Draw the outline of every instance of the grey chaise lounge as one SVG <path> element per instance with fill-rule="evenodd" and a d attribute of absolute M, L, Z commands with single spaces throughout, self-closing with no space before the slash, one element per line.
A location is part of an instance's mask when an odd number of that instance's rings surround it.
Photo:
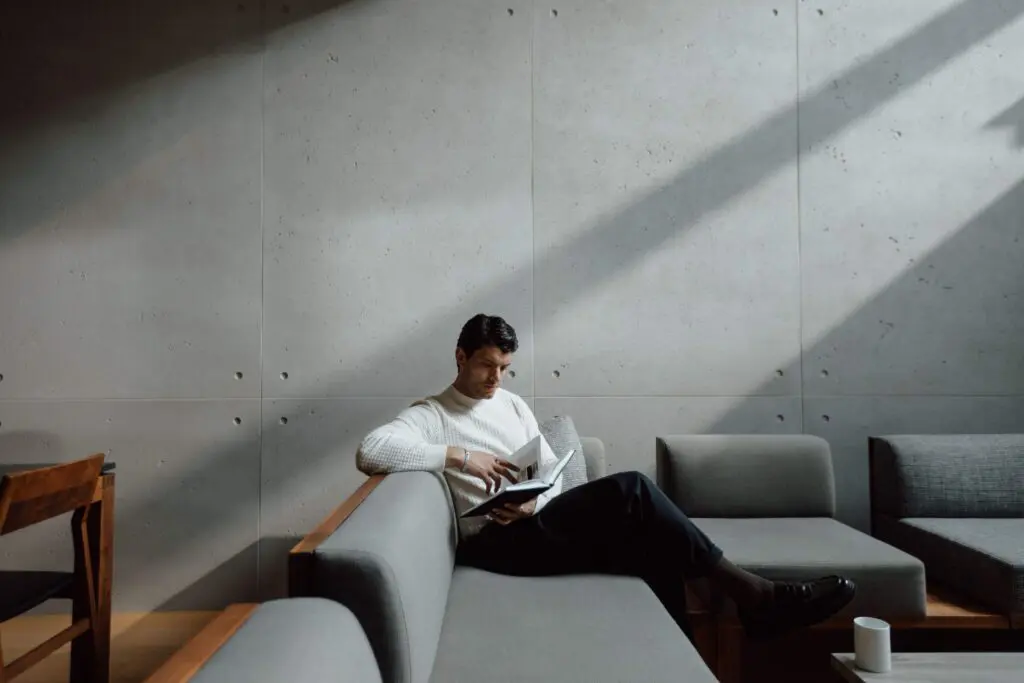
<path fill-rule="evenodd" d="M 835 486 L 830 448 L 826 441 L 813 435 L 672 435 L 656 437 L 657 475 L 659 486 L 712 538 L 735 564 L 772 579 L 808 579 L 819 575 L 840 574 L 851 578 L 857 584 L 857 596 L 836 618 L 857 614 L 903 621 L 924 620 L 926 613 L 926 588 L 924 564 L 918 559 L 835 519 Z"/>
<path fill-rule="evenodd" d="M 504 576 L 454 565 L 457 531 L 450 495 L 442 475 L 423 472 L 406 472 L 374 477 L 293 550 L 290 560 L 290 594 L 328 598 L 349 607 L 361 624 L 376 657 L 384 683 L 484 683 L 488 681 L 595 683 L 626 681 L 708 683 L 717 680 L 650 589 L 641 580 L 628 577 L 592 575 L 533 578 Z M 582 439 L 589 472 L 603 472 L 603 445 L 597 439 Z"/>
<path fill-rule="evenodd" d="M 922 559 L 930 579 L 1011 619 L 1016 626 L 1024 626 L 1024 434 L 978 434 L 974 435 L 900 435 L 871 437 L 869 443 L 872 501 L 873 535 Z"/>

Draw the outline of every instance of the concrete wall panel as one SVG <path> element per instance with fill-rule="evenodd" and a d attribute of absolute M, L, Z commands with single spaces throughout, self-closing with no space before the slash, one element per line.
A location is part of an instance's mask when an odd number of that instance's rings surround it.
<path fill-rule="evenodd" d="M 537 6 L 535 48 L 535 203 L 537 363 L 537 395 L 717 395 L 796 392 L 800 378 L 774 372 L 799 352 L 796 160 L 795 22 L 791 9 L 774 11 L 761 2 L 703 2 L 559 3 L 556 16 L 547 6 Z"/>
<path fill-rule="evenodd" d="M 605 442 L 609 471 L 639 470 L 653 477 L 655 473 L 655 437 L 660 435 L 694 433 L 799 433 L 801 416 L 799 397 L 742 397 L 586 398 L 544 398 L 535 399 L 537 418 L 542 420 L 555 415 L 569 415 L 581 436 L 597 436 Z"/>
<path fill-rule="evenodd" d="M 259 529 L 259 466 L 260 408 L 258 400 L 199 400 L 191 401 L 0 401 L 0 454 L 5 462 L 57 462 L 104 452 L 116 467 L 114 609 L 141 612 L 150 609 L 216 609 L 229 602 L 251 600 L 257 596 L 257 545 Z M 4 537 L 0 546 L 0 568 L 70 570 L 73 563 L 69 515 Z M 66 605 L 54 603 L 57 609 L 66 610 Z"/>
<path fill-rule="evenodd" d="M 1024 394 L 1024 360 L 1019 341 L 1024 333 L 1024 218 L 1024 162 L 1011 125 L 990 125 L 1024 95 L 1024 27 L 1020 6 L 995 3 L 911 2 L 891 3 L 880 0 L 826 7 L 800 2 L 801 124 L 801 203 L 805 390 L 812 394 Z M 987 39 L 972 46 L 977 35 Z"/>
<path fill-rule="evenodd" d="M 428 393 L 453 377 L 454 346 L 461 324 L 478 311 L 505 315 L 523 338 L 515 387 L 529 387 L 532 334 L 532 254 L 530 202 L 530 3 L 496 5 L 462 0 L 434 3 L 387 1 L 344 4 L 309 21 L 267 36 L 265 149 L 266 291 L 265 390 L 269 396 L 401 396 Z M 444 362 L 423 363 L 429 357 L 444 358 Z"/>
<path fill-rule="evenodd" d="M 261 64 L 258 10 L 238 11 L 239 2 L 217 2 L 201 10 L 189 3 L 163 9 L 58 7 L 45 2 L 4 24 L 2 60 L 5 87 L 13 93 L 0 117 L 0 303 L 0 398 L 116 398 L 259 397 L 260 388 L 260 208 Z"/>

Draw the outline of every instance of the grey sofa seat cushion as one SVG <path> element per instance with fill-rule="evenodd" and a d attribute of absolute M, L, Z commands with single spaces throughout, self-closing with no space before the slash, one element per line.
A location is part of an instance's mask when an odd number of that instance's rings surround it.
<path fill-rule="evenodd" d="M 656 438 L 657 475 L 659 487 L 691 517 L 833 517 L 835 513 L 835 489 L 830 449 L 826 440 L 810 435 L 748 435 L 701 434 L 661 436 Z"/>
<path fill-rule="evenodd" d="M 587 460 L 585 455 L 584 448 L 571 417 L 565 416 L 556 416 L 539 423 L 539 430 L 557 457 L 561 457 L 569 451 L 575 449 L 579 455 L 568 462 L 562 474 L 563 480 L 563 491 L 567 491 L 588 481 Z"/>
<path fill-rule="evenodd" d="M 368 640 L 352 612 L 336 602 L 313 598 L 297 598 L 272 601 L 260 605 L 255 612 L 191 679 L 193 683 L 319 683 L 381 683 L 380 673 Z"/>
<path fill-rule="evenodd" d="M 710 537 L 735 564 L 770 579 L 806 579 L 829 574 L 841 574 L 857 582 L 857 595 L 841 614 L 913 619 L 925 617 L 927 596 L 924 565 L 918 558 L 831 518 L 756 518 L 750 519 L 694 518 L 694 523 Z"/>
<path fill-rule="evenodd" d="M 458 567 L 454 572 L 439 652 L 431 680 L 436 683 L 476 683 L 494 681 L 525 683 L 602 683 L 609 682 L 680 683 L 712 683 L 716 680 L 691 644 L 644 582 L 631 577 L 584 575 L 533 578 L 502 576 L 467 567 Z"/>
<path fill-rule="evenodd" d="M 1007 614 L 1024 612 L 1024 519 L 909 518 L 900 521 L 886 520 L 879 525 L 879 536 L 921 558 L 924 562 L 930 577 L 952 589 L 959 591 L 994 610 Z"/>
<path fill-rule="evenodd" d="M 873 513 L 893 517 L 979 518 L 984 517 L 1024 518 L 1024 434 L 969 434 L 965 435 L 901 435 L 873 437 L 869 440 L 872 475 Z"/>
<path fill-rule="evenodd" d="M 352 514 L 317 550 L 312 572 L 316 596 L 332 598 L 351 608 L 365 630 L 377 657 L 385 683 L 421 683 L 426 680 L 433 665 L 453 569 L 457 537 L 450 494 L 440 474 L 419 471 L 389 474 Z"/>

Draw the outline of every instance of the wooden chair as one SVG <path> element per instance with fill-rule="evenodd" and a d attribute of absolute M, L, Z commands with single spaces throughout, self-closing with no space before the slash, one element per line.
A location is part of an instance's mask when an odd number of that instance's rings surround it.
<path fill-rule="evenodd" d="M 99 454 L 79 460 L 50 466 L 0 466 L 0 536 L 73 511 L 72 534 L 74 546 L 74 570 L 70 572 L 44 571 L 0 571 L 0 623 L 26 612 L 51 599 L 72 599 L 72 625 L 10 663 L 4 664 L 0 647 L 0 683 L 7 683 L 66 644 L 71 643 L 71 680 L 77 682 L 106 683 L 107 674 L 100 653 L 109 653 L 109 643 L 98 642 L 103 638 L 109 639 L 109 632 L 95 627 L 104 621 L 97 611 L 95 540 L 91 539 L 89 519 L 91 504 L 96 497 L 105 455 Z"/>

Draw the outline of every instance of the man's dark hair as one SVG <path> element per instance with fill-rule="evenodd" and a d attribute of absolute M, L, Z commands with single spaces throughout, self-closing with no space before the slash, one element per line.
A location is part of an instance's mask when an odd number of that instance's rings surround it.
<path fill-rule="evenodd" d="M 462 349 L 467 357 L 471 357 L 477 350 L 485 346 L 495 346 L 504 353 L 515 353 L 518 348 L 518 341 L 515 329 L 499 316 L 489 316 L 481 313 L 474 316 L 465 323 L 458 338 L 457 347 Z"/>

